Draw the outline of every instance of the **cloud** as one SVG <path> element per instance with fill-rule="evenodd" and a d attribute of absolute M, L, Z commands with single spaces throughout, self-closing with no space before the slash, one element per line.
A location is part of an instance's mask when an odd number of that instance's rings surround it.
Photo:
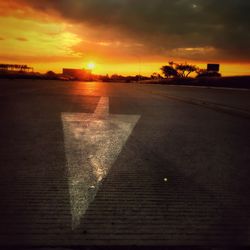
<path fill-rule="evenodd" d="M 23 42 L 27 42 L 29 40 L 27 38 L 21 37 L 17 37 L 16 40 Z"/>
<path fill-rule="evenodd" d="M 145 53 L 155 54 L 161 54 L 167 57 L 172 56 L 201 60 L 249 61 L 250 55 L 250 23 L 249 18 L 250 4 L 249 0 L 174 0 L 68 0 L 45 0 L 41 1 L 33 0 L 20 0 L 16 2 L 25 2 L 25 6 L 29 6 L 43 13 L 57 13 L 63 18 L 71 22 L 84 25 L 90 27 L 96 35 L 101 41 L 95 41 L 104 44 L 109 44 L 116 41 L 128 41 L 128 43 L 143 44 Z M 107 37 L 112 29 L 112 37 Z M 194 48 L 190 50 L 184 48 Z"/>

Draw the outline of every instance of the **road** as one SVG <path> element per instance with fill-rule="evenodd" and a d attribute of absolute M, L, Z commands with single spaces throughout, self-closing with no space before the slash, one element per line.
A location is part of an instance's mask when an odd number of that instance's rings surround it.
<path fill-rule="evenodd" d="M 13 246 L 167 246 L 250 246 L 250 201 L 249 197 L 250 183 L 250 91 L 138 84 L 130 83 L 91 83 L 52 81 L 16 80 L 0 80 L 0 111 L 1 117 L 0 136 L 1 140 L 0 153 L 0 189 L 1 195 L 0 226 L 0 246 Z"/>

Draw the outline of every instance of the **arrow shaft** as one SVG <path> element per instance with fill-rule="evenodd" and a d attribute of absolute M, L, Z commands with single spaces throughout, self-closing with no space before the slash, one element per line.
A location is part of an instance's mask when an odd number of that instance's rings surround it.
<path fill-rule="evenodd" d="M 109 98 L 107 97 L 101 97 L 95 110 L 94 115 L 97 116 L 104 116 L 109 114 Z"/>

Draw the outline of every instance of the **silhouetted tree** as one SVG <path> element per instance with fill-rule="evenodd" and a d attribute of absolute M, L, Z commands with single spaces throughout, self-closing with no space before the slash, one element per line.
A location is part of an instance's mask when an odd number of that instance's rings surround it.
<path fill-rule="evenodd" d="M 176 69 L 171 65 L 164 65 L 166 66 L 162 66 L 161 69 L 161 70 L 163 74 L 166 78 L 177 77 L 178 75 L 178 73 Z"/>
<path fill-rule="evenodd" d="M 164 78 L 158 73 L 154 72 L 151 76 L 151 79 L 155 79 L 155 80 Z"/>
<path fill-rule="evenodd" d="M 109 78 L 113 81 L 123 81 L 124 80 L 124 76 L 116 74 L 114 74 Z"/>
<path fill-rule="evenodd" d="M 111 80 L 108 74 L 104 75 L 106 76 L 99 76 L 99 79 L 104 82 L 110 82 Z"/>
<path fill-rule="evenodd" d="M 185 78 L 189 76 L 192 72 L 196 72 L 197 68 L 195 65 L 185 64 L 176 64 L 176 68 L 175 68 L 177 71 L 180 77 Z"/>
<path fill-rule="evenodd" d="M 48 79 L 52 79 L 53 80 L 57 78 L 57 77 L 56 73 L 52 71 L 48 71 L 45 75 L 46 78 Z"/>
<path fill-rule="evenodd" d="M 52 77 L 56 76 L 56 73 L 52 71 L 48 71 L 46 74 L 46 76 Z"/>
<path fill-rule="evenodd" d="M 189 64 L 180 64 L 172 62 L 169 62 L 169 65 L 163 66 L 161 69 L 166 78 L 175 77 L 185 78 L 189 76 L 192 72 L 196 72 L 198 68 L 197 67 L 197 66 Z"/>

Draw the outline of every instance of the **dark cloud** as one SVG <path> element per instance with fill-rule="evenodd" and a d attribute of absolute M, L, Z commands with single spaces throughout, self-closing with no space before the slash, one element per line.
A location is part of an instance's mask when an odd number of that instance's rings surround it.
<path fill-rule="evenodd" d="M 23 0 L 33 7 L 41 11 L 47 12 L 52 10 L 57 12 L 63 17 L 75 22 L 87 24 L 98 30 L 115 29 L 118 35 L 128 36 L 139 43 L 143 43 L 149 48 L 152 53 L 162 53 L 175 55 L 183 53 L 183 56 L 199 59 L 205 58 L 210 56 L 219 60 L 246 61 L 250 61 L 250 0 L 244 0 L 154 0 L 52 0 L 45 0 L 41 1 L 33 0 Z M 185 50 L 185 48 L 197 48 L 197 50 Z M 215 49 L 218 53 L 211 53 L 211 48 Z M 210 48 L 203 51 L 199 48 Z"/>

